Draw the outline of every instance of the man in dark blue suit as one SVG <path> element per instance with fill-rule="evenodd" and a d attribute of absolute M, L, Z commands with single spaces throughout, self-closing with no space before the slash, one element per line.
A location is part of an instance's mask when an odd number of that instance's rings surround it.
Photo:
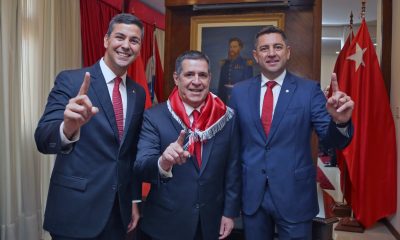
<path fill-rule="evenodd" d="M 350 97 L 339 91 L 336 76 L 332 75 L 333 95 L 327 101 L 317 82 L 301 78 L 286 71 L 286 64 L 290 57 L 290 48 L 287 44 L 285 33 L 277 27 L 268 27 L 263 29 L 256 35 L 254 57 L 261 69 L 261 75 L 236 84 L 232 91 L 231 104 L 238 118 L 241 140 L 241 157 L 243 169 L 243 186 L 242 209 L 246 239 L 273 239 L 276 226 L 280 239 L 311 239 L 312 233 L 312 219 L 318 212 L 318 208 L 316 188 L 316 169 L 313 163 L 311 151 L 311 135 L 314 129 L 324 145 L 343 149 L 351 139 L 353 128 L 351 122 L 351 116 L 354 104 Z"/>
<path fill-rule="evenodd" d="M 230 96 L 233 85 L 239 82 L 247 79 L 253 76 L 253 60 L 241 56 L 240 53 L 243 48 L 243 42 L 239 38 L 235 37 L 229 40 L 229 45 L 228 58 L 221 61 L 221 68 L 219 82 L 218 91 L 218 95 L 226 104 L 229 100 Z"/>
<path fill-rule="evenodd" d="M 136 201 L 141 199 L 141 182 L 132 174 L 145 100 L 144 89 L 127 76 L 127 68 L 139 54 L 143 32 L 143 25 L 137 17 L 129 14 L 119 14 L 112 19 L 104 39 L 105 56 L 93 65 L 83 69 L 64 71 L 57 76 L 54 86 L 49 95 L 45 111 L 38 124 L 35 134 L 35 138 L 38 150 L 44 154 L 57 154 L 50 182 L 44 221 L 44 229 L 50 232 L 53 239 L 58 240 L 86 239 L 97 240 L 124 239 L 126 232 L 135 229 L 139 218 L 139 213 Z"/>
<path fill-rule="evenodd" d="M 239 216 L 240 205 L 241 167 L 239 159 L 238 130 L 232 109 L 228 108 L 219 98 L 209 92 L 211 77 L 208 57 L 199 51 L 188 51 L 179 56 L 176 62 L 174 75 L 175 87 L 166 103 L 160 104 L 145 112 L 138 148 L 137 159 L 135 163 L 135 173 L 139 174 L 144 181 L 151 183 L 151 189 L 144 205 L 141 227 L 143 231 L 153 239 L 163 240 L 224 239 L 229 235 L 234 225 L 233 219 Z"/>

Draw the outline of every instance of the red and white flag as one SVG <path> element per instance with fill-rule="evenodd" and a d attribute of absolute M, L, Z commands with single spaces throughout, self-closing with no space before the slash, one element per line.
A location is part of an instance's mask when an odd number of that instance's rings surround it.
<path fill-rule="evenodd" d="M 388 96 L 384 83 L 378 60 L 364 18 L 358 32 L 347 49 L 342 51 L 344 58 L 337 66 L 336 72 L 340 90 L 347 93 L 355 103 L 352 118 L 354 126 L 354 136 L 348 147 L 344 149 L 338 157 L 343 157 L 347 165 L 347 173 L 350 179 L 351 186 L 345 188 L 352 192 L 345 194 L 345 198 L 352 208 L 356 219 L 366 227 L 370 227 L 378 220 L 396 212 L 397 181 L 396 170 L 396 144 L 395 127 Z"/>

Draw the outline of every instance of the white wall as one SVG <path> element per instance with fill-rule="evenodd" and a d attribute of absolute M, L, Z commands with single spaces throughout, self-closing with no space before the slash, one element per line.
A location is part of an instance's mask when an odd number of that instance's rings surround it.
<path fill-rule="evenodd" d="M 331 74 L 335 65 L 336 61 L 338 55 L 334 54 L 329 55 L 327 54 L 323 54 L 321 57 L 321 76 L 320 80 L 321 88 L 324 89 L 330 84 L 330 80 Z"/>
<path fill-rule="evenodd" d="M 398 232 L 400 232 L 400 121 L 399 117 L 400 97 L 400 70 L 399 66 L 400 58 L 400 46 L 398 43 L 398 39 L 400 39 L 400 1 L 396 0 L 391 1 L 393 5 L 392 14 L 392 42 L 391 77 L 391 104 L 395 122 L 396 128 L 397 150 L 397 212 L 394 216 L 390 218 L 391 224 L 395 227 Z"/>

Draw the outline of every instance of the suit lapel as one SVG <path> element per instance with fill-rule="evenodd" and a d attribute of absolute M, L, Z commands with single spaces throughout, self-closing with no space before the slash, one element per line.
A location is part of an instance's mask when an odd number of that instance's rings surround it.
<path fill-rule="evenodd" d="M 273 118 L 269 134 L 267 141 L 267 143 L 269 142 L 275 133 L 281 121 L 292 98 L 297 85 L 296 86 L 296 81 L 288 71 L 284 80 L 274 112 Z"/>
<path fill-rule="evenodd" d="M 203 142 L 202 151 L 202 162 L 200 170 L 200 175 L 203 173 L 205 168 L 207 164 L 209 159 L 210 159 L 210 155 L 213 147 L 215 138 L 219 136 L 214 136 L 214 137 L 206 141 L 208 142 L 204 143 Z M 196 164 L 197 166 L 197 163 Z"/>
<path fill-rule="evenodd" d="M 136 102 L 136 90 L 132 81 L 128 76 L 126 79 L 127 103 L 126 116 L 124 130 L 123 136 L 121 142 L 123 142 L 125 138 L 126 133 L 128 130 L 128 126 L 129 128 L 133 115 L 133 113 L 136 108 L 135 106 Z"/>
<path fill-rule="evenodd" d="M 266 137 L 262 124 L 260 116 L 260 103 L 261 79 L 261 75 L 258 75 L 255 80 L 256 81 L 253 81 L 249 88 L 249 91 L 248 96 L 250 100 L 250 104 L 249 108 L 251 109 L 251 117 L 253 120 L 257 130 L 264 143 L 266 141 Z"/>
<path fill-rule="evenodd" d="M 93 67 L 90 73 L 91 75 L 91 86 L 92 86 L 97 97 L 100 103 L 99 109 L 101 108 L 103 111 L 114 133 L 115 139 L 118 143 L 119 141 L 117 126 L 114 111 L 112 104 L 112 103 L 104 77 L 101 71 L 99 63 L 96 63 Z"/>

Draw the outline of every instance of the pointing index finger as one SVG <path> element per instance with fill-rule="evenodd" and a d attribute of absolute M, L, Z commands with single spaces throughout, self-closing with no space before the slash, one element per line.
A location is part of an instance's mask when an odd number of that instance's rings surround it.
<path fill-rule="evenodd" d="M 186 131 L 182 130 L 181 131 L 176 142 L 181 146 L 185 145 L 184 144 L 185 136 L 185 132 Z"/>
<path fill-rule="evenodd" d="M 333 95 L 338 91 L 339 91 L 339 87 L 338 85 L 336 73 L 332 73 L 331 78 L 332 96 Z"/>
<path fill-rule="evenodd" d="M 84 78 L 84 79 L 79 91 L 78 96 L 82 95 L 86 95 L 88 91 L 90 84 L 90 73 L 88 72 L 86 72 Z"/>

